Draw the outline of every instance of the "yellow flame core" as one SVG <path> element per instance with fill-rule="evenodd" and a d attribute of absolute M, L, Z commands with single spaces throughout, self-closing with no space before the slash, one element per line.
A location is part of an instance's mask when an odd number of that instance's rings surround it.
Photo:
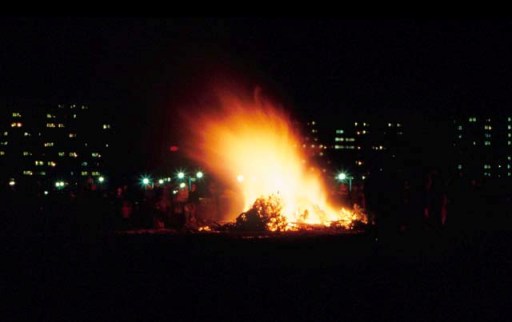
<path fill-rule="evenodd" d="M 356 218 L 353 212 L 344 208 L 331 206 L 327 201 L 328 191 L 318 172 L 308 166 L 298 134 L 294 129 L 290 120 L 283 111 L 260 99 L 245 100 L 233 95 L 222 95 L 221 100 L 221 108 L 214 113 L 205 112 L 200 118 L 194 120 L 197 138 L 192 145 L 194 149 L 188 151 L 190 156 L 201 162 L 214 174 L 228 183 L 235 190 L 243 194 L 244 208 L 230 215 L 235 216 L 249 209 L 257 198 L 264 196 L 277 195 L 281 201 L 282 213 L 291 230 L 294 224 L 321 224 L 327 226 L 336 221 L 346 227 Z"/>

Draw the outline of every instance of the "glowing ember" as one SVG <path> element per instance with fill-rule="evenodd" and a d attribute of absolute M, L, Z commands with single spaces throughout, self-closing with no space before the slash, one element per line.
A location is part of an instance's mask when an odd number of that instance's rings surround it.
<path fill-rule="evenodd" d="M 295 229 L 304 225 L 320 225 L 327 226 L 336 225 L 348 228 L 355 219 L 366 223 L 366 217 L 362 211 L 349 210 L 338 205 L 329 204 L 327 199 L 328 191 L 318 172 L 308 166 L 299 143 L 299 136 L 292 127 L 289 117 L 280 109 L 258 96 L 253 99 L 245 99 L 229 93 L 219 95 L 220 107 L 201 111 L 201 116 L 191 121 L 195 130 L 187 154 L 200 163 L 230 188 L 243 198 L 243 205 L 238 204 L 233 200 L 228 220 L 234 220 L 237 215 L 244 212 L 239 218 L 250 215 L 252 211 L 263 220 L 270 231 Z"/>

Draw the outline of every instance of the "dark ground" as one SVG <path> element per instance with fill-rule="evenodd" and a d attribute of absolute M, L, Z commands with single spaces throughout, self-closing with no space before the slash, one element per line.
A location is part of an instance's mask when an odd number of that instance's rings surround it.
<path fill-rule="evenodd" d="M 297 234 L 264 238 L 243 238 L 239 235 L 199 234 L 112 234 L 85 240 L 63 235 L 3 236 L 4 303 L 6 320 L 70 321 L 81 320 L 111 321 L 132 320 L 150 321 L 158 319 L 174 320 L 350 320 L 477 321 L 506 320 L 510 317 L 512 252 L 512 232 L 495 230 L 452 233 L 381 236 L 377 239 L 373 233 L 338 235 Z"/>

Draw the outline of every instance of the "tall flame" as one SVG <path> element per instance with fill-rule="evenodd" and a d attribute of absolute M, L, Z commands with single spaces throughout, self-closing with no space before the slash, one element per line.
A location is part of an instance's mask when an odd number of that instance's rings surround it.
<path fill-rule="evenodd" d="M 351 211 L 329 205 L 327 199 L 328 193 L 319 173 L 306 162 L 299 136 L 286 112 L 257 95 L 252 99 L 242 98 L 230 93 L 219 94 L 220 106 L 210 110 L 202 110 L 200 117 L 194 119 L 194 128 L 198 130 L 193 135 L 193 141 L 187 152 L 188 156 L 199 162 L 211 172 L 224 181 L 234 190 L 243 195 L 243 209 L 235 209 L 232 217 L 250 208 L 256 199 L 271 195 L 277 195 L 282 202 L 282 213 L 288 223 L 321 224 L 328 225 L 332 222 L 344 222 L 348 224 L 354 219 Z"/>

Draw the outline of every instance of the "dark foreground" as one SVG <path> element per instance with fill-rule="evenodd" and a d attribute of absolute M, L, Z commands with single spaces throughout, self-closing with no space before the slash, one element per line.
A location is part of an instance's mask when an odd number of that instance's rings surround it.
<path fill-rule="evenodd" d="M 168 321 L 187 320 L 286 320 L 345 320 L 476 321 L 505 320 L 511 316 L 512 256 L 512 233 L 508 231 L 474 231 L 462 233 L 422 233 L 376 237 L 374 233 L 331 235 L 310 234 L 259 238 L 244 238 L 240 235 L 170 233 L 164 234 L 113 234 L 86 239 L 62 235 L 3 236 L 2 244 L 4 256 L 4 316 L 6 320 L 71 321 L 81 320 L 112 321 L 130 320 L 151 321 L 161 318 Z"/>

